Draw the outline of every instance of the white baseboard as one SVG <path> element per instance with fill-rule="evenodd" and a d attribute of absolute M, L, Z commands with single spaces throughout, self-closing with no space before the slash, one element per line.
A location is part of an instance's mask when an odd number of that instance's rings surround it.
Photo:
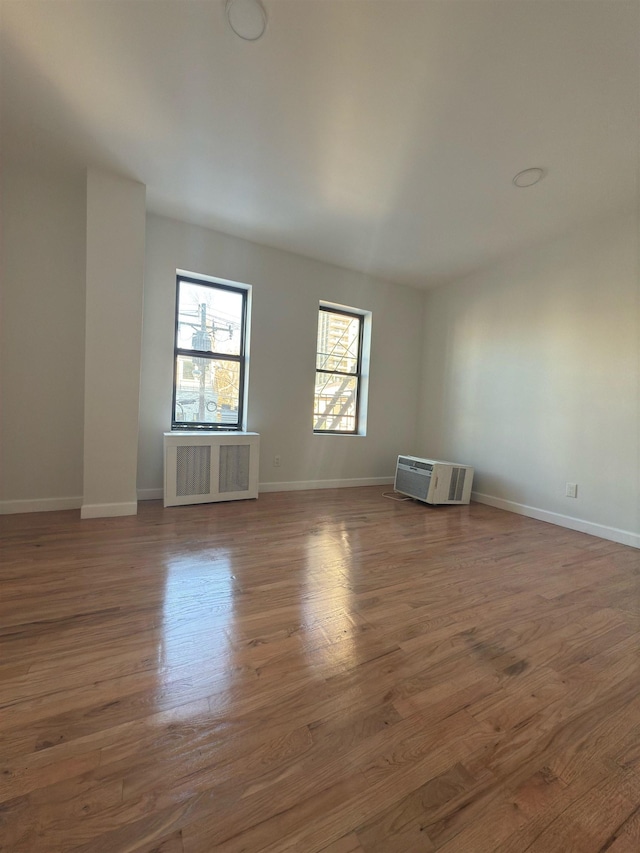
<path fill-rule="evenodd" d="M 51 498 L 37 499 L 15 500 L 4 501 L 0 502 L 0 515 L 64 510 L 77 509 L 82 506 L 82 497 L 68 497 L 66 498 Z"/>
<path fill-rule="evenodd" d="M 322 489 L 355 487 L 393 484 L 394 477 L 386 477 L 382 478 L 361 478 L 326 480 L 275 482 L 260 483 L 258 489 L 261 493 L 288 491 Z M 138 489 L 137 494 L 138 500 L 162 500 L 164 495 L 163 488 L 149 488 L 147 489 Z"/>
<path fill-rule="evenodd" d="M 137 514 L 137 501 L 132 502 L 97 504 L 83 504 L 81 508 L 81 518 L 86 519 L 134 515 Z"/>
<path fill-rule="evenodd" d="M 480 493 L 474 491 L 471 496 L 474 501 L 525 516 L 574 530 L 640 549 L 640 534 L 612 527 L 549 511 Z"/>
<path fill-rule="evenodd" d="M 273 492 L 341 488 L 383 485 L 393 484 L 395 478 L 391 477 L 369 478 L 359 478 L 327 480 L 300 481 L 278 482 L 268 482 L 259 484 L 259 492 Z"/>
<path fill-rule="evenodd" d="M 162 500 L 164 496 L 164 492 L 163 488 L 149 488 L 145 489 L 137 489 L 137 497 L 139 501 L 152 500 Z"/>

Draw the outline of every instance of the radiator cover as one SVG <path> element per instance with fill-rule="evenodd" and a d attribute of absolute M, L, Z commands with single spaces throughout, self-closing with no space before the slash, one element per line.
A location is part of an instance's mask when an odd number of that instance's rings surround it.
<path fill-rule="evenodd" d="M 164 505 L 169 506 L 253 498 L 258 498 L 258 479 L 259 437 L 257 433 L 176 431 L 164 433 Z"/>

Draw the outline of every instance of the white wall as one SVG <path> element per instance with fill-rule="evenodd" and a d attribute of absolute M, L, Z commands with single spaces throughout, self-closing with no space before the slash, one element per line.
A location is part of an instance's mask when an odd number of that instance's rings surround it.
<path fill-rule="evenodd" d="M 137 507 L 136 484 L 144 267 L 145 223 L 145 188 L 142 184 L 90 168 L 87 178 L 86 305 L 84 440 L 84 481 L 82 517 L 135 514 Z"/>
<path fill-rule="evenodd" d="M 147 216 L 147 231 L 138 482 L 140 496 L 153 496 L 162 486 L 162 432 L 170 428 L 171 410 L 176 268 L 248 284 L 253 287 L 248 412 L 248 429 L 261 433 L 261 483 L 306 483 L 324 480 L 352 480 L 393 476 L 396 454 L 415 450 L 424 293 L 373 279 L 366 276 L 155 215 Z M 327 300 L 373 312 L 368 426 L 367 437 L 317 436 L 312 433 L 312 416 L 318 300 Z M 273 455 L 281 455 L 281 468 L 272 467 Z"/>
<path fill-rule="evenodd" d="M 85 228 L 86 200 L 84 175 L 28 169 L 4 162 L 2 200 L 2 309 L 0 336 L 2 375 L 0 454 L 0 511 L 22 511 L 79 505 L 82 490 L 85 280 Z"/>
<path fill-rule="evenodd" d="M 520 254 L 487 271 L 427 295 L 425 319 L 424 386 L 420 423 L 422 454 L 475 465 L 474 491 L 498 500 L 494 504 L 522 511 L 522 505 L 542 510 L 550 521 L 553 513 L 587 521 L 581 528 L 640 545 L 639 472 L 639 229 L 637 216 L 622 217 L 567 235 L 543 247 Z M 565 498 L 566 481 L 578 483 L 578 499 Z M 616 534 L 615 529 L 635 533 L 635 537 Z"/>

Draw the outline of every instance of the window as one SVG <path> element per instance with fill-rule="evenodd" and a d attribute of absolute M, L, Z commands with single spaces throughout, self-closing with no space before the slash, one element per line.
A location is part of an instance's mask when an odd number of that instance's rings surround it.
<path fill-rule="evenodd" d="M 247 289 L 178 275 L 177 284 L 175 354 L 172 429 L 241 430 L 243 425 L 247 300 Z"/>
<path fill-rule="evenodd" d="M 360 434 L 364 432 L 362 412 L 364 378 L 362 370 L 365 317 L 362 313 L 321 304 L 319 309 L 314 407 L 314 433 Z"/>

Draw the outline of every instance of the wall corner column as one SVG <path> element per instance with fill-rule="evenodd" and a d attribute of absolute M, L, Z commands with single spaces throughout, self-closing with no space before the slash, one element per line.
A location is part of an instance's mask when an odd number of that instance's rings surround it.
<path fill-rule="evenodd" d="M 137 459 L 142 333 L 145 236 L 146 192 L 145 185 L 100 170 L 88 169 L 87 177 L 86 310 L 84 429 L 84 484 L 81 518 L 137 514 Z"/>

